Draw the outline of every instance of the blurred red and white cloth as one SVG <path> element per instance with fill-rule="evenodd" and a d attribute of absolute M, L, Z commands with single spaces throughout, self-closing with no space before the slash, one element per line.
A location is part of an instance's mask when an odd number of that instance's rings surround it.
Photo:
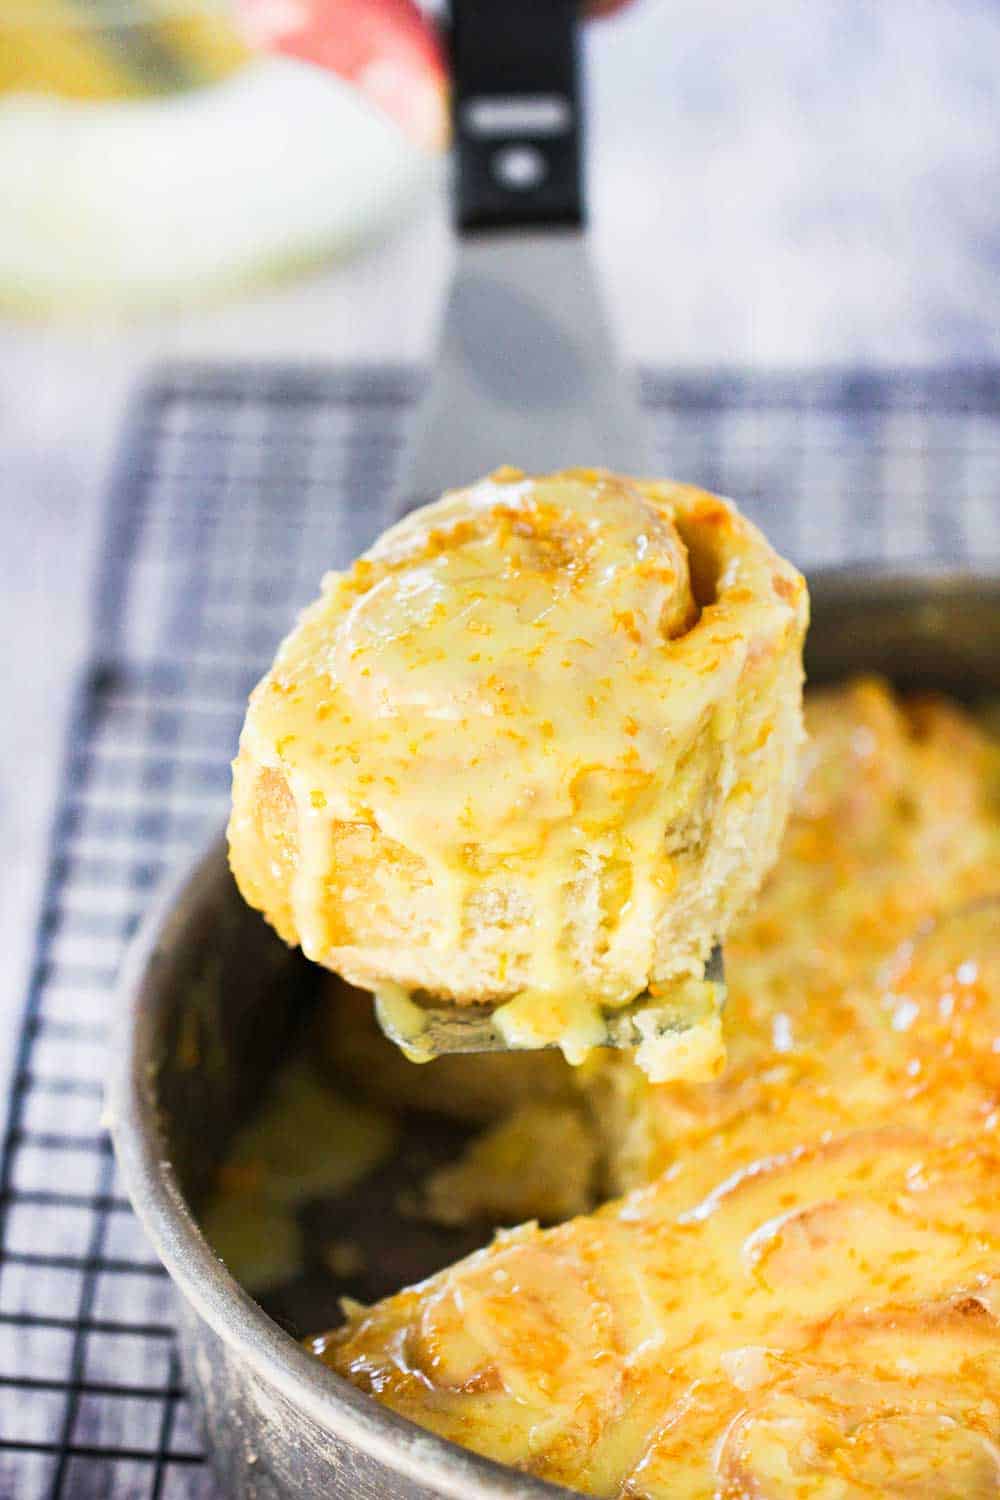
<path fill-rule="evenodd" d="M 442 149 L 447 139 L 447 76 L 442 50 L 433 27 L 412 0 L 237 0 L 237 14 L 244 39 L 253 50 L 276 53 L 324 68 L 353 85 L 418 144 L 430 150 Z"/>

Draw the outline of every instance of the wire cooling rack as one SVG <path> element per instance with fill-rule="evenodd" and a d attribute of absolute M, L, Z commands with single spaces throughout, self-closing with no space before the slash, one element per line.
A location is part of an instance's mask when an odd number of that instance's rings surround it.
<path fill-rule="evenodd" d="M 70 1497 L 74 1500 L 194 1500 L 214 1494 L 174 1353 L 170 1290 L 123 1198 L 100 1118 L 112 990 L 121 955 L 163 870 L 186 853 L 222 818 L 244 698 L 298 606 L 314 593 L 322 570 L 345 563 L 389 518 L 391 492 L 418 384 L 412 372 L 199 368 L 166 369 L 149 384 L 134 406 L 109 510 L 93 654 L 73 714 L 0 1172 L 0 1500 Z M 644 394 L 662 469 L 733 496 L 804 567 L 855 560 L 1000 557 L 1000 371 L 913 376 L 646 376 Z"/>

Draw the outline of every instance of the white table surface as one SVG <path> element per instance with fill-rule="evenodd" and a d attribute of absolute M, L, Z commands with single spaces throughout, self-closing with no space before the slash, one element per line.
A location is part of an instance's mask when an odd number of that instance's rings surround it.
<path fill-rule="evenodd" d="M 773 0 L 658 0 L 641 0 L 633 12 L 593 30 L 588 43 L 592 110 L 593 241 L 626 355 L 650 364 L 909 364 L 1000 360 L 997 301 L 1000 237 L 995 82 L 1000 66 L 1000 10 L 982 0 Z M 107 473 L 128 395 L 145 368 L 163 357 L 414 361 L 429 355 L 450 253 L 444 204 L 434 199 L 406 229 L 362 258 L 295 285 L 216 309 L 115 327 L 0 324 L 0 639 L 0 695 L 4 726 L 0 786 L 0 1099 L 3 1093 L 23 1000 L 70 686 L 89 646 L 89 607 Z"/>

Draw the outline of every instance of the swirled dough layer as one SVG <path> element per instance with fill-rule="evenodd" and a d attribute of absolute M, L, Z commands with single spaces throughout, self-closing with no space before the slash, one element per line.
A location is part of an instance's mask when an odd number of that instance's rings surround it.
<path fill-rule="evenodd" d="M 533 1046 L 556 1040 L 576 1059 L 600 1036 L 599 1007 L 617 1006 L 699 975 L 711 948 L 755 894 L 778 849 L 801 733 L 801 650 L 808 606 L 803 580 L 729 503 L 698 490 L 577 470 L 535 479 L 507 469 L 410 515 L 345 572 L 329 575 L 251 699 L 234 773 L 230 860 L 244 895 L 312 959 L 396 1003 L 417 991 L 459 1002 L 497 1002 L 510 1037 Z M 694 1076 L 712 1075 L 722 1062 L 718 1023 L 712 1016 L 673 1061 Z"/>

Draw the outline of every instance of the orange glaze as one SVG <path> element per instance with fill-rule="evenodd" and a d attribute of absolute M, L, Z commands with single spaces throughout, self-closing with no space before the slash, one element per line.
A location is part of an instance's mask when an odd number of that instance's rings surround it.
<path fill-rule="evenodd" d="M 500 1234 L 488 1249 L 371 1309 L 350 1308 L 346 1327 L 313 1343 L 320 1357 L 382 1402 L 463 1445 L 590 1494 L 634 1500 L 757 1497 L 998 1496 L 1000 1484 L 1000 904 L 982 898 L 1000 894 L 1000 750 L 965 713 L 938 699 L 900 706 L 880 684 L 865 682 L 814 699 L 808 713 L 812 737 L 783 856 L 753 915 L 728 944 L 730 1064 L 711 1085 L 650 1085 L 625 1058 L 602 1056 L 583 1079 L 620 1181 L 645 1184 L 597 1213 L 543 1232 L 531 1225 Z"/>
<path fill-rule="evenodd" d="M 346 572 L 330 574 L 251 697 L 234 774 L 229 856 L 243 894 L 312 959 L 376 995 L 380 1015 L 411 1057 L 427 1057 L 421 996 L 495 1005 L 495 1023 L 511 1045 L 538 1048 L 554 1043 L 577 1063 L 607 1034 L 603 1010 L 628 1004 L 652 986 L 670 987 L 672 1006 L 693 1004 L 682 1043 L 667 1034 L 647 1040 L 638 1058 L 651 1077 L 712 1077 L 723 1061 L 717 995 L 709 1008 L 701 979 L 711 949 L 750 902 L 778 852 L 801 736 L 801 647 L 809 607 L 804 581 L 731 504 L 690 487 L 576 469 L 534 478 L 508 468 L 408 515 Z"/>

